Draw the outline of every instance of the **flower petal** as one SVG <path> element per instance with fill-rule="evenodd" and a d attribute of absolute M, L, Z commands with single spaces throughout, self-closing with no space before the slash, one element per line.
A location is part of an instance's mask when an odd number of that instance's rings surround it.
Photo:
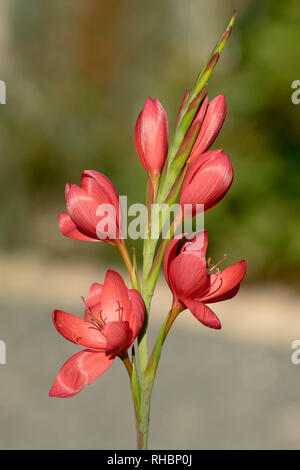
<path fill-rule="evenodd" d="M 107 354 L 115 355 L 124 353 L 130 346 L 134 339 L 132 332 L 127 321 L 113 321 L 106 324 L 104 332 L 107 339 L 106 350 Z"/>
<path fill-rule="evenodd" d="M 93 170 L 85 170 L 82 175 L 81 182 L 82 182 L 82 186 L 87 192 L 90 195 L 97 200 L 99 197 L 99 203 L 104 202 L 110 202 L 117 207 L 119 206 L 119 196 L 117 191 L 115 187 L 108 177 L 101 173 L 97 171 Z M 101 194 L 99 194 L 99 189 L 101 190 Z"/>
<path fill-rule="evenodd" d="M 66 198 L 66 202 L 67 210 L 71 218 L 78 229 L 88 237 L 98 239 L 96 232 L 96 227 L 99 220 L 99 217 L 96 216 L 97 209 L 99 204 L 89 194 L 76 184 L 72 184 L 69 189 Z"/>
<path fill-rule="evenodd" d="M 55 327 L 60 334 L 65 338 L 73 343 L 81 345 L 85 347 L 96 349 L 100 349 L 104 350 L 106 346 L 106 340 L 101 331 L 91 324 L 83 319 L 69 313 L 59 310 L 55 310 L 53 313 L 53 322 Z"/>
<path fill-rule="evenodd" d="M 101 296 L 101 304 L 102 318 L 106 321 L 118 321 L 125 320 L 130 322 L 133 314 L 132 311 L 132 304 L 129 298 L 128 289 L 125 284 L 121 276 L 116 272 L 112 270 L 108 270 L 105 279 Z"/>
<path fill-rule="evenodd" d="M 55 397 L 64 398 L 71 397 L 79 393 L 83 389 L 86 384 L 90 384 L 100 376 L 111 366 L 114 359 L 101 352 L 96 352 L 85 350 L 74 355 L 67 360 L 62 367 L 59 372 L 56 379 L 53 384 L 49 394 L 50 397 Z"/>
<path fill-rule="evenodd" d="M 112 219 L 110 224 L 116 227 L 114 231 L 119 237 L 119 228 L 122 222 L 122 217 L 121 210 L 119 202 L 119 196 L 116 189 L 110 180 L 104 175 L 96 171 L 92 170 L 85 170 L 82 175 L 81 180 L 82 187 L 86 193 L 92 197 L 96 204 L 97 208 L 102 204 L 111 206 L 111 215 Z"/>
<path fill-rule="evenodd" d="M 195 118 L 195 121 L 196 119 L 198 123 L 202 124 L 206 115 L 207 111 L 208 103 L 208 95 L 206 94 L 204 98 L 197 114 Z M 196 143 L 197 142 L 195 142 L 194 147 Z"/>
<path fill-rule="evenodd" d="M 233 169 L 229 157 L 225 154 L 218 152 L 208 152 L 207 156 L 200 155 L 193 163 L 188 171 L 184 182 L 181 189 L 180 202 L 184 211 L 186 204 L 193 204 L 193 215 L 199 213 L 195 204 L 204 204 L 204 211 L 208 211 L 218 203 L 225 195 L 232 183 L 233 177 Z"/>
<path fill-rule="evenodd" d="M 222 281 L 220 286 L 218 290 L 213 289 L 207 292 L 205 296 L 200 299 L 206 303 L 213 303 L 232 298 L 238 291 L 238 287 L 240 283 L 243 279 L 246 273 L 247 265 L 245 260 L 242 260 L 230 266 L 223 270 L 219 275 Z"/>
<path fill-rule="evenodd" d="M 136 149 L 141 162 L 147 172 L 148 172 L 147 161 L 146 161 L 144 152 L 141 140 L 142 131 L 141 128 L 142 114 L 142 110 L 138 117 L 135 128 L 135 139 Z"/>
<path fill-rule="evenodd" d="M 90 288 L 86 305 L 92 314 L 97 318 L 99 318 L 100 311 L 101 307 L 101 296 L 103 288 L 103 284 L 93 283 Z M 85 313 L 84 318 L 85 320 L 89 320 L 92 318 L 89 314 L 87 309 L 85 309 Z"/>
<path fill-rule="evenodd" d="M 173 292 L 178 299 L 191 298 L 201 295 L 202 292 L 206 290 L 209 282 L 206 270 L 206 263 L 205 256 L 200 252 L 188 251 L 190 252 L 184 252 L 177 256 L 171 263 L 169 270 L 169 277 Z"/>
<path fill-rule="evenodd" d="M 58 217 L 58 223 L 60 230 L 63 235 L 72 239 L 84 241 L 93 241 L 91 242 L 99 241 L 103 241 L 98 239 L 97 239 L 87 236 L 80 232 L 68 213 L 60 213 Z"/>
<path fill-rule="evenodd" d="M 177 255 L 178 253 L 178 246 L 183 237 L 187 234 L 183 233 L 171 240 L 168 244 L 164 254 L 163 263 L 164 272 L 166 280 L 170 288 L 171 288 L 169 277 L 169 268 L 172 261 Z"/>
<path fill-rule="evenodd" d="M 129 292 L 129 297 L 132 303 L 132 310 L 134 314 L 133 317 L 134 321 L 131 322 L 130 327 L 132 329 L 134 337 L 135 338 L 140 332 L 144 323 L 145 317 L 145 305 L 142 297 L 138 291 L 134 289 L 130 289 Z"/>
<path fill-rule="evenodd" d="M 220 287 L 221 287 L 222 283 L 221 277 L 219 272 L 211 274 L 209 276 L 208 274 L 209 282 L 206 290 L 199 295 L 200 296 L 195 297 L 195 300 L 199 300 L 202 301 L 202 299 L 206 299 L 206 297 L 208 293 L 211 295 L 216 293 Z"/>
<path fill-rule="evenodd" d="M 218 302 L 232 299 L 238 292 L 240 288 L 240 284 L 239 284 L 233 288 L 225 293 L 219 296 L 213 298 L 213 299 L 205 301 L 208 303 L 214 303 Z"/>
<path fill-rule="evenodd" d="M 210 102 L 207 108 L 205 116 L 199 133 L 191 153 L 191 159 L 195 158 L 196 153 L 198 155 L 204 152 L 212 145 L 219 133 L 223 125 L 226 115 L 226 101 L 224 95 L 219 95 Z"/>
<path fill-rule="evenodd" d="M 183 302 L 195 317 L 199 321 L 206 326 L 215 329 L 221 329 L 221 324 L 218 318 L 211 309 L 201 302 L 196 300 L 184 299 Z"/>

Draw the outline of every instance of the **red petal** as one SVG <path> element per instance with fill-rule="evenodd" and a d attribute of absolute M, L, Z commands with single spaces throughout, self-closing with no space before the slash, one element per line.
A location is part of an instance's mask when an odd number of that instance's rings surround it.
<path fill-rule="evenodd" d="M 90 384 L 105 372 L 111 365 L 114 359 L 101 352 L 95 352 L 84 350 L 74 355 L 66 361 L 60 370 L 56 379 L 53 384 L 49 394 L 50 397 L 55 397 L 64 398 L 71 397 L 79 393 L 83 389 L 86 384 Z"/>
<path fill-rule="evenodd" d="M 221 324 L 218 318 L 210 308 L 203 303 L 199 301 L 195 300 L 184 299 L 183 301 L 186 306 L 191 312 L 195 317 L 198 320 L 206 326 L 215 329 L 221 329 Z"/>
<path fill-rule="evenodd" d="M 144 302 L 142 297 L 138 291 L 134 289 L 130 289 L 129 292 L 129 297 L 132 303 L 132 310 L 134 314 L 133 319 L 135 320 L 130 324 L 130 328 L 132 329 L 134 337 L 136 337 L 140 332 L 144 323 L 145 317 L 145 307 Z"/>
<path fill-rule="evenodd" d="M 98 239 L 96 232 L 96 227 L 99 219 L 96 215 L 97 210 L 99 203 L 92 198 L 89 194 L 80 187 L 72 183 L 69 190 L 67 195 L 66 202 L 67 210 L 72 220 L 79 230 L 87 236 L 93 238 Z"/>
<path fill-rule="evenodd" d="M 202 299 L 206 298 L 207 294 L 211 295 L 216 293 L 220 287 L 222 283 L 221 277 L 219 272 L 217 273 L 215 273 L 208 275 L 209 281 L 206 291 L 204 292 L 199 296 L 194 299 L 202 301 Z"/>
<path fill-rule="evenodd" d="M 200 212 L 196 210 L 196 204 L 204 204 L 204 211 L 207 211 L 213 207 L 223 198 L 230 187 L 233 179 L 233 169 L 229 157 L 224 154 L 219 155 L 215 157 L 209 157 L 207 160 L 203 161 L 202 155 L 192 165 L 187 173 L 186 178 L 182 186 L 180 198 L 180 203 L 184 209 L 184 204 L 193 204 L 193 215 Z"/>
<path fill-rule="evenodd" d="M 105 279 L 101 296 L 101 304 L 102 316 L 104 320 L 109 321 L 118 321 L 125 320 L 131 323 L 132 315 L 133 317 L 132 305 L 128 295 L 128 289 L 125 284 L 121 276 L 116 272 L 108 269 Z"/>
<path fill-rule="evenodd" d="M 101 307 L 100 308 L 102 289 L 103 291 L 103 284 L 93 283 L 90 288 L 87 301 L 87 306 L 93 315 L 97 318 L 99 318 L 100 311 Z M 86 309 L 85 311 L 85 315 L 84 319 L 86 320 L 90 320 L 91 318 Z"/>
<path fill-rule="evenodd" d="M 171 263 L 169 270 L 169 276 L 173 291 L 178 299 L 189 298 L 193 298 L 198 296 L 207 289 L 209 278 L 206 272 L 206 261 L 204 255 L 191 251 L 189 252 L 184 252 L 177 256 Z"/>
<path fill-rule="evenodd" d="M 178 245 L 180 241 L 186 234 L 185 235 L 184 233 L 180 235 L 171 240 L 168 244 L 164 254 L 163 263 L 164 272 L 166 280 L 170 288 L 171 288 L 171 286 L 169 278 L 169 270 L 170 264 L 172 261 L 177 255 Z"/>
<path fill-rule="evenodd" d="M 124 353 L 130 346 L 134 339 L 133 334 L 131 330 L 127 321 L 115 321 L 111 322 L 108 322 L 105 327 L 105 335 L 107 339 L 106 350 L 107 354 L 115 355 Z"/>
<path fill-rule="evenodd" d="M 100 331 L 90 323 L 76 316 L 66 312 L 59 310 L 55 310 L 53 313 L 53 322 L 55 327 L 60 334 L 68 340 L 76 344 L 81 345 L 85 347 L 99 349 L 105 349 L 106 343 L 105 337 L 103 335 Z"/>
<path fill-rule="evenodd" d="M 141 125 L 142 115 L 143 111 L 141 111 L 138 117 L 135 128 L 135 139 L 136 149 L 141 162 L 147 172 L 148 172 L 147 162 L 146 161 L 142 144 L 141 140 L 141 136 L 142 132 L 141 129 Z"/>
<path fill-rule="evenodd" d="M 200 131 L 201 133 L 201 129 L 203 125 L 203 121 L 206 114 L 208 101 L 208 97 L 206 94 L 205 96 L 200 107 L 198 112 L 193 122 L 194 125 L 197 124 L 201 126 Z M 200 152 L 195 153 L 195 157 L 194 158 L 193 150 L 193 148 L 188 159 L 189 162 L 196 157 L 199 153 Z M 194 148 L 196 142 L 193 147 Z"/>
<path fill-rule="evenodd" d="M 191 159 L 196 154 L 198 155 L 204 152 L 212 145 L 219 133 L 221 129 L 225 119 L 226 115 L 226 101 L 224 95 L 220 95 L 211 101 L 208 106 L 200 131 L 193 148 L 191 154 Z"/>
<path fill-rule="evenodd" d="M 96 203 L 97 207 L 102 204 L 109 204 L 113 206 L 115 215 L 114 219 L 112 222 L 116 227 L 116 232 L 118 235 L 122 220 L 120 207 L 119 200 L 119 196 L 116 189 L 110 180 L 104 175 L 96 171 L 92 170 L 85 170 L 82 175 L 81 181 L 82 183 L 82 187 L 93 199 Z"/>
<path fill-rule="evenodd" d="M 82 187 L 92 196 L 96 199 L 99 197 L 99 193 L 97 187 L 101 190 L 100 199 L 101 201 L 104 200 L 107 202 L 109 201 L 116 206 L 119 206 L 119 196 L 117 191 L 115 187 L 108 177 L 94 170 L 85 170 L 82 175 Z"/>
<path fill-rule="evenodd" d="M 206 302 L 209 303 L 214 303 L 218 302 L 232 299 L 238 292 L 240 288 L 240 284 L 239 284 L 233 288 L 222 295 L 216 297 L 211 300 L 207 300 Z"/>
<path fill-rule="evenodd" d="M 99 241 L 103 241 L 101 240 L 89 237 L 80 232 L 71 218 L 68 213 L 61 213 L 58 217 L 58 223 L 60 230 L 63 235 L 72 239 L 84 241 L 93 241 L 91 242 Z"/>
<path fill-rule="evenodd" d="M 245 260 L 242 260 L 230 266 L 224 270 L 219 274 L 222 282 L 218 290 L 216 292 L 212 287 L 212 293 L 208 292 L 201 300 L 206 303 L 212 303 L 217 302 L 231 298 L 238 292 L 238 287 L 240 283 L 243 279 L 245 275 L 247 267 Z"/>

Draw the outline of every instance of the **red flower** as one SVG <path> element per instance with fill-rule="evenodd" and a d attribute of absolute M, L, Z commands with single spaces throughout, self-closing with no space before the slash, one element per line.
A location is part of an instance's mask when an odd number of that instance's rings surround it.
<path fill-rule="evenodd" d="M 137 152 L 143 166 L 151 179 L 158 179 L 161 173 L 167 156 L 168 148 L 168 139 L 169 135 L 168 128 L 168 123 L 166 113 L 160 102 L 156 99 L 153 100 L 149 97 L 146 101 L 144 106 L 137 120 L 135 130 L 135 140 Z"/>
<path fill-rule="evenodd" d="M 106 176 L 96 171 L 89 170 L 85 170 L 82 175 L 81 180 L 81 187 L 75 184 L 71 184 L 67 183 L 65 191 L 67 212 L 59 214 L 58 221 L 59 227 L 63 235 L 76 240 L 93 241 L 105 241 L 114 245 L 121 237 L 121 214 L 119 200 L 119 196 L 114 186 Z"/>
<path fill-rule="evenodd" d="M 199 155 L 189 168 L 186 175 L 181 189 L 180 198 L 180 203 L 184 212 L 184 204 L 192 204 L 192 216 L 200 212 L 196 210 L 196 204 L 204 204 L 204 211 L 207 211 L 216 205 L 225 195 L 232 183 L 233 177 L 233 169 L 229 157 L 220 150 L 214 150 Z"/>
<path fill-rule="evenodd" d="M 207 95 L 204 99 L 196 118 L 202 122 L 201 128 L 193 147 L 188 161 L 193 161 L 199 155 L 207 151 L 213 143 L 220 132 L 226 116 L 226 103 L 224 95 L 219 95 L 208 104 Z"/>
<path fill-rule="evenodd" d="M 222 271 L 218 269 L 214 272 L 218 264 L 210 268 L 206 265 L 206 252 L 208 240 L 207 231 L 202 232 L 198 232 L 191 241 L 185 241 L 180 249 L 180 244 L 185 235 L 183 233 L 179 238 L 173 239 L 168 245 L 164 257 L 164 271 L 166 279 L 174 297 L 173 304 L 180 311 L 188 308 L 197 319 L 206 326 L 217 329 L 221 329 L 221 324 L 218 318 L 206 304 L 218 302 L 229 299 L 235 296 L 239 290 L 240 284 L 246 272 L 246 262 L 242 260 L 228 267 Z"/>
<path fill-rule="evenodd" d="M 122 278 L 117 272 L 109 270 L 106 275 L 104 285 L 95 283 L 91 285 L 83 319 L 60 310 L 53 311 L 53 323 L 58 332 L 64 337 L 70 341 L 86 348 L 68 359 L 61 369 L 50 391 L 48 396 L 63 397 L 70 397 L 79 393 L 86 384 L 90 384 L 107 370 L 117 356 L 122 356 L 132 344 L 142 327 L 145 316 L 145 307 L 141 296 L 136 290 L 127 288 Z"/>

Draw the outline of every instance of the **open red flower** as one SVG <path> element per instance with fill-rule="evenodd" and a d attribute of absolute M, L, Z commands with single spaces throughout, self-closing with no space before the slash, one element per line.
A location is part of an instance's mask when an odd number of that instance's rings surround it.
<path fill-rule="evenodd" d="M 180 202 L 182 209 L 186 215 L 194 216 L 200 212 L 196 205 L 203 204 L 205 212 L 214 207 L 225 195 L 231 186 L 233 179 L 233 169 L 228 155 L 224 154 L 222 150 L 214 150 L 198 155 L 193 162 L 187 172 L 180 193 Z M 191 214 L 187 214 L 184 206 L 189 204 L 192 205 L 191 210 Z"/>
<path fill-rule="evenodd" d="M 144 301 L 138 291 L 126 287 L 122 278 L 117 272 L 110 270 L 106 274 L 104 285 L 95 283 L 91 285 L 83 319 L 60 310 L 53 311 L 53 323 L 58 332 L 64 337 L 70 341 L 86 348 L 86 349 L 70 357 L 61 368 L 48 396 L 61 397 L 70 397 L 79 393 L 86 384 L 90 384 L 105 372 L 112 364 L 116 356 L 123 356 L 131 345 L 143 326 L 145 315 Z"/>
<path fill-rule="evenodd" d="M 81 180 L 81 187 L 75 184 L 71 184 L 67 183 L 65 191 L 67 212 L 59 214 L 58 221 L 59 227 L 63 235 L 73 239 L 87 241 L 105 241 L 114 245 L 121 237 L 121 213 L 119 201 L 119 196 L 114 186 L 106 176 L 96 171 L 90 170 L 85 170 L 82 175 Z"/>
<path fill-rule="evenodd" d="M 151 179 L 157 179 L 161 173 L 167 156 L 168 148 L 168 140 L 169 136 L 167 115 L 161 103 L 156 99 L 152 100 L 149 96 L 137 120 L 135 130 L 135 142 L 138 155 L 146 171 Z"/>
<path fill-rule="evenodd" d="M 220 263 L 211 267 L 207 266 L 206 259 L 206 252 L 208 241 L 207 231 L 197 232 L 192 240 L 184 241 L 182 246 L 181 246 L 185 233 L 172 240 L 168 245 L 164 257 L 164 271 L 166 279 L 174 297 L 173 303 L 180 312 L 187 308 L 198 320 L 206 326 L 217 329 L 221 329 L 221 324 L 218 318 L 210 308 L 205 304 L 218 302 L 230 299 L 236 295 L 239 289 L 240 284 L 246 273 L 246 262 L 242 260 L 220 271 L 217 267 Z"/>

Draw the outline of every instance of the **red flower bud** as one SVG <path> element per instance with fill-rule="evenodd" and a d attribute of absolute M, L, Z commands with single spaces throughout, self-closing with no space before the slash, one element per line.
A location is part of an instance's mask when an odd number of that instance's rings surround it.
<path fill-rule="evenodd" d="M 196 157 L 202 153 L 206 152 L 213 143 L 218 135 L 221 129 L 225 119 L 226 115 L 226 103 L 224 95 L 219 95 L 208 104 L 204 118 L 201 128 L 190 155 L 189 161 L 193 161 Z M 202 112 L 203 110 L 203 104 L 202 106 Z M 207 101 L 205 104 L 207 105 Z"/>
<path fill-rule="evenodd" d="M 135 131 L 135 142 L 138 155 L 143 165 L 151 179 L 155 178 L 156 179 L 160 176 L 167 156 L 168 148 L 168 139 L 169 135 L 168 130 L 168 123 L 165 110 L 157 99 L 148 98 L 137 120 Z"/>
<path fill-rule="evenodd" d="M 192 212 L 189 216 L 195 215 L 200 212 L 197 211 L 196 204 L 203 204 L 205 213 L 217 204 L 224 196 L 231 186 L 233 178 L 233 169 L 229 157 L 220 150 L 214 150 L 199 155 L 188 170 L 181 189 L 180 198 L 180 203 L 184 212 L 184 204 L 192 204 Z"/>

